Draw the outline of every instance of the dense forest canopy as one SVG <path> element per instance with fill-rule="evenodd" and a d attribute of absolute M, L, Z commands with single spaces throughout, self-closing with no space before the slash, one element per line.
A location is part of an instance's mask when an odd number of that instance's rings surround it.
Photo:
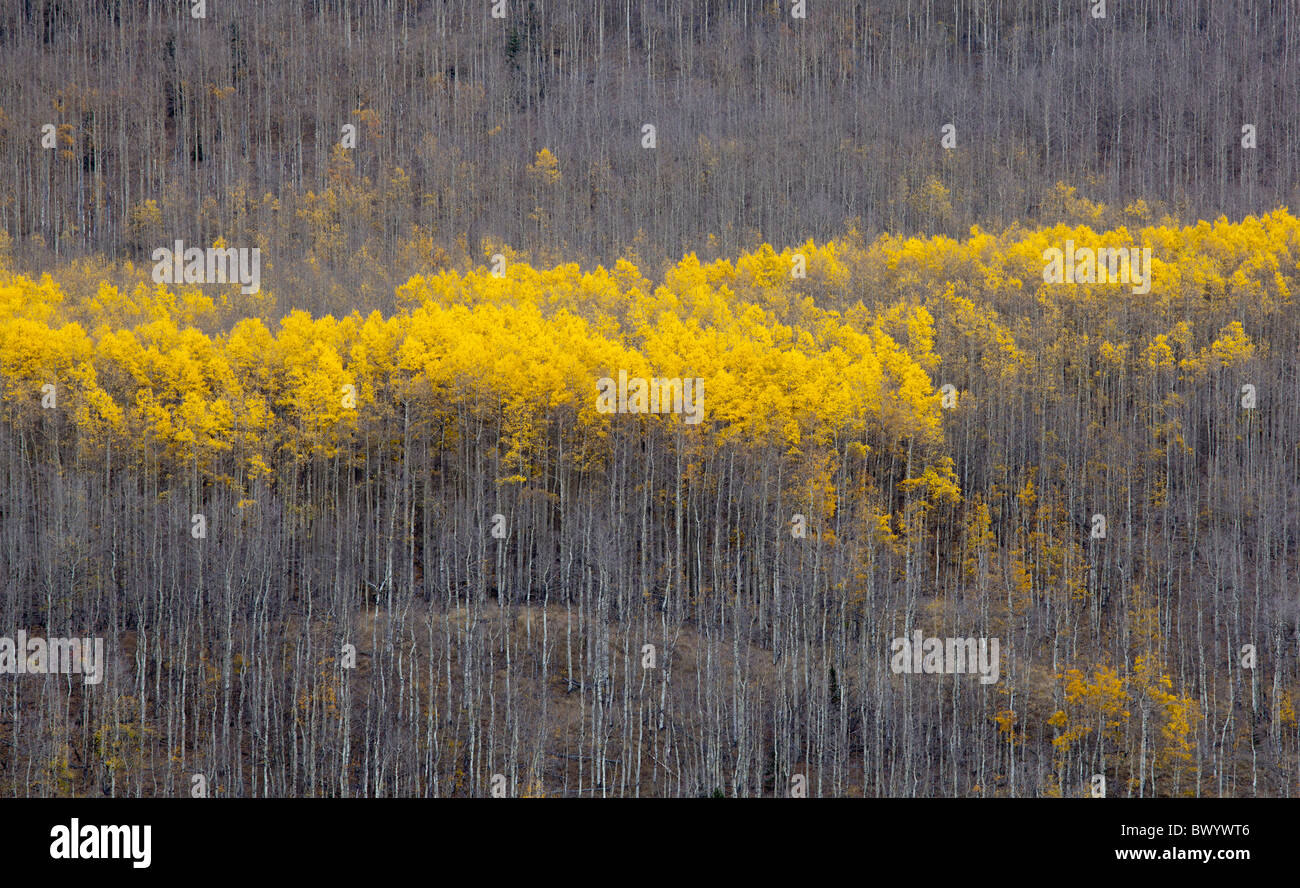
<path fill-rule="evenodd" d="M 94 772 L 121 792 L 178 792 L 182 762 L 254 794 L 474 792 L 510 761 L 513 789 L 627 793 L 772 792 L 796 761 L 821 793 L 1077 793 L 1098 772 L 1133 794 L 1289 793 L 1296 757 L 1297 409 L 1299 220 L 1282 210 L 1258 220 L 1099 232 L 1080 226 L 945 238 L 849 238 L 703 263 L 691 254 L 655 282 L 634 266 L 481 269 L 413 278 L 398 290 L 396 314 L 266 317 L 264 298 L 225 288 L 156 286 L 141 277 L 130 290 L 72 270 L 64 284 L 9 274 L 0 288 L 0 368 L 4 381 L 6 619 L 19 625 L 70 626 L 90 618 L 114 643 L 106 697 L 73 691 L 23 735 L 15 765 L 42 751 L 41 791 L 75 790 Z M 887 671 L 886 641 L 913 631 L 999 638 L 1005 656 L 998 684 L 905 686 Z M 1068 239 L 1082 245 L 1135 241 L 1154 249 L 1151 294 L 1137 297 L 1124 284 L 1043 286 L 1041 253 Z M 601 415 L 595 382 L 620 368 L 634 376 L 703 378 L 706 420 L 696 427 L 674 415 Z M 338 666 L 340 644 L 356 643 L 370 660 L 354 675 Z M 723 761 L 689 739 L 719 735 L 741 758 Z M 644 643 L 662 651 L 658 674 L 638 667 Z M 1238 669 L 1242 645 L 1253 645 L 1260 665 Z M 961 745 L 932 745 L 960 729 Z"/>
<path fill-rule="evenodd" d="M 1300 220 L 1296 216 L 1300 15 L 1292 3 L 1136 2 L 981 0 L 870 2 L 575 0 L 477 0 L 290 3 L 28 0 L 0 9 L 0 618 L 0 794 L 14 795 L 396 796 L 605 795 L 1089 796 L 1199 796 L 1286 796 L 1300 792 L 1300 397 Z M 31 636 L 104 639 L 101 680 L 11 670 L 5 640 Z M 965 665 L 996 650 L 995 672 L 931 669 L 926 639 L 972 640 Z M 201 270 L 254 249 L 256 281 L 204 279 Z"/>

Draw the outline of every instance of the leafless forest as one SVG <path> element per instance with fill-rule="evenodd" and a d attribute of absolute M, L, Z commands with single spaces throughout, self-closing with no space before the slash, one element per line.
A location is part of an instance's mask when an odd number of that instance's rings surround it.
<path fill-rule="evenodd" d="M 1300 5 L 1282 0 L 1110 0 L 988 0 L 317 0 L 9 0 L 0 14 L 0 635 L 104 639 L 104 677 L 0 670 L 0 792 L 7 796 L 487 796 L 1300 796 L 1300 226 L 1292 212 L 1300 179 Z M 599 378 L 701 378 L 704 419 L 600 412 Z M 155 252 L 175 243 L 260 250 L 260 287 L 158 280 Z M 895 638 L 999 639 L 998 679 L 894 669 Z M 1043 256 L 1067 243 L 1153 254 L 1142 283 L 1046 282 Z"/>

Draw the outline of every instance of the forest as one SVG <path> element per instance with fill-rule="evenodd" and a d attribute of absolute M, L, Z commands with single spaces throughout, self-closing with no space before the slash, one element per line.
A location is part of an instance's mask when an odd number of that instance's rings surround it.
<path fill-rule="evenodd" d="M 415 797 L 1292 797 L 1300 793 L 1300 219 L 1294 214 L 1300 134 L 1289 93 L 1300 71 L 1300 12 L 1280 2 L 1097 2 L 645 2 L 630 0 L 464 2 L 143 3 L 28 0 L 0 11 L 0 794 L 14 796 Z M 103 640 L 97 678 L 17 667 L 17 636 Z M 181 248 L 252 257 L 259 281 L 187 275 Z M 1098 274 L 1052 271 L 1086 252 Z"/>

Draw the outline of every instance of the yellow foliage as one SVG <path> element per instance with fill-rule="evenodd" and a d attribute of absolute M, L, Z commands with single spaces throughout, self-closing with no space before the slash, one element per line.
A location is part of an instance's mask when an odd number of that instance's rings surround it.
<path fill-rule="evenodd" d="M 72 263 L 59 282 L 0 273 L 0 367 L 4 400 L 33 422 L 42 385 L 55 384 L 89 446 L 111 438 L 211 473 L 268 474 L 278 453 L 325 458 L 354 452 L 365 435 L 388 435 L 397 417 L 450 434 L 466 417 L 490 421 L 508 479 L 528 478 L 540 465 L 540 450 L 561 439 L 576 465 L 599 463 L 615 419 L 595 411 L 595 380 L 615 375 L 705 379 L 705 422 L 689 427 L 673 414 L 644 418 L 712 443 L 774 447 L 790 457 L 856 448 L 915 453 L 900 488 L 931 505 L 960 501 L 937 386 L 951 381 L 963 399 L 991 396 L 970 383 L 989 380 L 1012 396 L 1041 388 L 1044 397 L 1075 364 L 1125 377 L 1173 399 L 1166 372 L 1193 376 L 1251 361 L 1257 348 L 1242 320 L 1222 315 L 1223 294 L 1241 293 L 1259 306 L 1287 306 L 1295 291 L 1290 246 L 1300 235 L 1300 221 L 1286 212 L 1180 228 L 1150 222 L 1148 209 L 1134 203 L 1122 215 L 1136 230 L 1092 231 L 1105 210 L 1062 185 L 1055 196 L 1072 224 L 992 234 L 973 227 L 967 239 L 884 236 L 867 245 L 852 231 L 842 240 L 779 250 L 766 244 L 738 257 L 706 262 L 688 253 L 655 284 L 630 259 L 585 271 L 574 263 L 539 269 L 503 245 L 484 241 L 485 250 L 507 256 L 503 277 L 486 267 L 416 276 L 398 288 L 395 313 L 314 317 L 300 310 L 275 320 L 263 315 L 272 298 L 155 285 L 128 266 L 127 285 L 110 283 L 101 265 Z M 1152 292 L 1138 295 L 1117 284 L 1041 287 L 1043 251 L 1070 238 L 1081 245 L 1150 246 L 1154 257 Z M 310 250 L 342 249 L 340 219 L 363 197 L 348 152 L 335 152 L 326 191 L 300 204 Z M 1023 541 L 1033 571 L 1009 577 L 1027 595 L 1036 584 L 1077 583 L 1076 554 L 1058 538 L 1059 515 L 1048 510 L 1045 531 Z M 542 147 L 528 169 L 540 187 L 561 181 L 559 159 Z M 131 223 L 144 233 L 160 221 L 148 201 L 132 210 Z M 1022 507 L 1036 509 L 1031 472 L 1018 478 Z M 1167 409 L 1156 442 L 1182 436 Z M 944 187 L 935 181 L 917 193 L 941 205 Z M 887 540 L 895 517 L 884 510 L 880 533 Z M 807 276 L 792 276 L 797 253 L 803 258 Z M 388 185 L 398 193 L 407 186 L 399 172 Z M 1024 320 L 1024 307 L 1035 306 L 1039 320 Z"/>
<path fill-rule="evenodd" d="M 559 168 L 558 160 L 548 148 L 543 147 L 537 154 L 535 160 L 528 168 L 529 174 L 539 183 L 545 185 L 553 185 L 559 183 L 562 177 Z"/>

